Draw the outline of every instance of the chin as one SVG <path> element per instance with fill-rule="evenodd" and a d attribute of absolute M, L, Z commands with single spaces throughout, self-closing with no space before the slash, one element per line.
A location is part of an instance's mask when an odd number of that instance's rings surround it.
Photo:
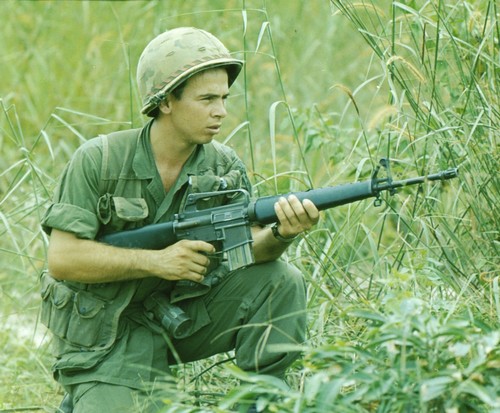
<path fill-rule="evenodd" d="M 198 140 L 200 144 L 204 144 L 209 143 L 214 139 L 216 135 L 208 135 Z"/>

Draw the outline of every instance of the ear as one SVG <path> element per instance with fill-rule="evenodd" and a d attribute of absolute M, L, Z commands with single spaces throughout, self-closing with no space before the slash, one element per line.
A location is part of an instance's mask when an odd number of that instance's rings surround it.
<path fill-rule="evenodd" d="M 158 107 L 161 112 L 165 114 L 170 114 L 171 112 L 171 106 L 169 101 L 167 97 L 166 99 L 163 100 Z"/>

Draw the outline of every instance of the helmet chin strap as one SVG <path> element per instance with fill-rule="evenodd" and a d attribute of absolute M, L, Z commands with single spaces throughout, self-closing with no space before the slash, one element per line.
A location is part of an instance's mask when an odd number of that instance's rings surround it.
<path fill-rule="evenodd" d="M 160 93 L 150 98 L 150 102 L 155 106 L 159 106 L 165 99 L 167 95 L 164 93 Z"/>

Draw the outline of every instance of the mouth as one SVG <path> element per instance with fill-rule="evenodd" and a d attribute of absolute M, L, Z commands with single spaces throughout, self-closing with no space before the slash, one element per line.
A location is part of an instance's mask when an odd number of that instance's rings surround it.
<path fill-rule="evenodd" d="M 214 134 L 218 134 L 219 133 L 221 128 L 221 124 L 214 124 L 216 125 L 212 125 L 207 128 L 210 132 Z"/>

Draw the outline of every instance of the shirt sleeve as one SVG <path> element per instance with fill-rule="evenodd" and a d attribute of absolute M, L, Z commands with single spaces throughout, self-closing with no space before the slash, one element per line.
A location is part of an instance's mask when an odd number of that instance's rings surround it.
<path fill-rule="evenodd" d="M 75 234 L 78 238 L 94 239 L 100 227 L 100 223 L 97 213 L 97 207 L 99 195 L 99 187 L 102 159 L 102 148 L 100 144 L 100 139 L 96 138 L 88 141 L 79 148 L 65 168 L 56 190 L 51 204 L 42 219 L 42 227 L 49 235 L 52 229 L 56 229 Z"/>

